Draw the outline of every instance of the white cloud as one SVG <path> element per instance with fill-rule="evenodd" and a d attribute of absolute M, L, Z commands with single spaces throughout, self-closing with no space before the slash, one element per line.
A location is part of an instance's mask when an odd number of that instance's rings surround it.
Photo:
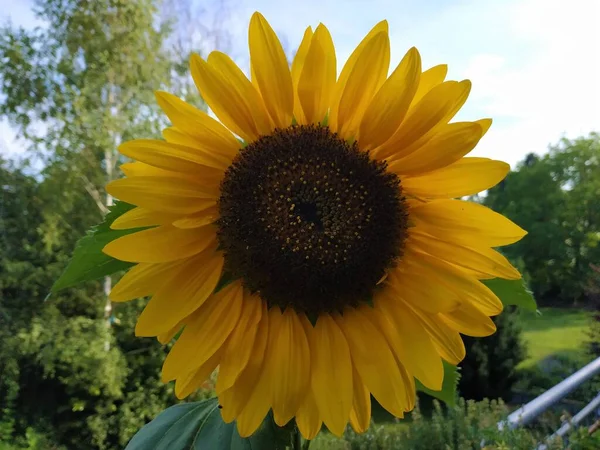
<path fill-rule="evenodd" d="M 414 45 L 420 50 L 425 67 L 441 63 L 449 63 L 449 79 L 470 78 L 473 83 L 472 95 L 457 120 L 494 117 L 494 126 L 473 153 L 505 160 L 513 164 L 530 152 L 542 153 L 562 136 L 575 137 L 600 128 L 600 37 L 595 30 L 600 14 L 600 2 L 595 0 L 438 0 L 427 2 L 416 0 L 362 0 L 305 0 L 301 2 L 281 0 L 240 0 L 228 4 L 235 9 L 227 24 L 232 36 L 231 54 L 239 64 L 248 67 L 247 27 L 251 14 L 256 10 L 262 11 L 278 33 L 283 34 L 291 50 L 297 46 L 306 27 L 315 26 L 321 21 L 327 25 L 333 36 L 338 55 L 338 67 L 342 64 L 355 46 L 375 23 L 385 18 L 389 20 L 393 64 L 397 63 L 407 49 Z M 23 7 L 9 6 L 8 14 L 15 22 L 28 23 L 32 17 Z M 11 5 L 26 5 L 14 1 Z"/>
<path fill-rule="evenodd" d="M 526 47 L 530 47 L 529 58 L 514 65 L 516 47 L 505 55 L 491 54 L 481 54 L 473 56 L 463 74 L 477 82 L 471 100 L 482 113 L 498 119 L 496 124 L 475 153 L 505 159 L 513 164 L 527 152 L 543 153 L 549 143 L 554 143 L 563 136 L 571 138 L 600 129 L 600 39 L 595 30 L 595 24 L 600 17 L 600 3 L 591 0 L 566 2 L 559 1 L 529 0 L 512 4 L 506 29 Z"/>

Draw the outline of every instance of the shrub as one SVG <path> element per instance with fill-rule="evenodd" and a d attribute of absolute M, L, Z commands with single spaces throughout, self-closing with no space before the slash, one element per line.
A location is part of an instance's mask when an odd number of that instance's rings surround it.
<path fill-rule="evenodd" d="M 590 265 L 593 271 L 584 290 L 589 303 L 595 310 L 591 321 L 589 333 L 589 339 L 587 345 L 587 350 L 591 357 L 595 358 L 600 357 L 600 266 Z"/>
<path fill-rule="evenodd" d="M 494 319 L 497 327 L 496 333 L 486 338 L 475 338 L 465 337 L 466 356 L 461 365 L 461 378 L 459 382 L 459 392 L 465 399 L 481 400 L 485 398 L 501 398 L 506 401 L 510 399 L 513 386 L 518 380 L 516 366 L 525 359 L 526 351 L 522 338 L 522 329 L 518 321 L 517 312 L 508 308 L 504 313 Z"/>
<path fill-rule="evenodd" d="M 410 415 L 410 421 L 406 426 L 389 424 L 385 425 L 372 425 L 366 433 L 361 435 L 348 430 L 344 437 L 351 450 L 385 450 L 400 449 L 423 450 L 500 450 L 531 450 L 544 437 L 526 429 L 508 430 L 499 431 L 496 424 L 505 418 L 508 412 L 506 407 L 502 401 L 476 401 L 460 399 L 454 407 L 443 408 L 439 402 L 435 401 L 431 420 L 422 415 L 418 405 Z M 549 450 L 562 449 L 562 443 L 557 442 L 549 444 Z"/>

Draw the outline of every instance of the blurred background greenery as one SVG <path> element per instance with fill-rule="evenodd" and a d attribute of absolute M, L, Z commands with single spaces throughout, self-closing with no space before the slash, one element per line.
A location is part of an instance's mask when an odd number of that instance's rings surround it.
<path fill-rule="evenodd" d="M 205 108 L 186 71 L 190 51 L 203 52 L 208 39 L 227 46 L 226 32 L 199 24 L 198 13 L 187 1 L 121 0 L 41 0 L 36 3 L 37 14 L 49 27 L 28 30 L 5 23 L 0 30 L 0 115 L 8 119 L 28 146 L 28 158 L 18 161 L 0 156 L 0 450 L 33 449 L 113 450 L 123 448 L 141 426 L 176 401 L 172 386 L 160 383 L 160 368 L 168 349 L 155 340 L 134 338 L 134 321 L 145 301 L 114 305 L 105 297 L 113 280 L 105 279 L 47 297 L 51 284 L 58 278 L 79 238 L 102 217 L 110 203 L 102 186 L 119 175 L 116 145 L 133 137 L 158 137 L 165 122 L 154 103 L 153 90 L 167 89 L 197 106 Z M 593 133 L 577 139 L 557 141 L 544 156 L 528 154 L 502 183 L 480 197 L 472 198 L 501 212 L 530 232 L 524 240 L 506 249 L 506 255 L 520 268 L 536 297 L 541 315 L 511 310 L 497 318 L 498 333 L 486 339 L 466 339 L 467 357 L 461 366 L 460 395 L 471 401 L 446 409 L 422 397 L 420 409 L 400 422 L 375 411 L 376 425 L 364 436 L 348 433 L 341 442 L 323 433 L 314 444 L 315 449 L 476 448 L 484 437 L 496 448 L 532 448 L 532 442 L 558 426 L 561 414 L 575 412 L 600 389 L 598 379 L 588 383 L 531 429 L 499 434 L 494 425 L 505 413 L 549 388 L 600 353 L 600 135 Z M 600 448 L 600 444 L 583 435 L 572 438 L 571 448 Z M 212 395 L 211 381 L 194 398 Z"/>

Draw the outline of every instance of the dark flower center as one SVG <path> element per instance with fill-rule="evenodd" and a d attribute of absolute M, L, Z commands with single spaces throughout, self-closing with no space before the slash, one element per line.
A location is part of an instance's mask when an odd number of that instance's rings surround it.
<path fill-rule="evenodd" d="M 341 311 L 344 306 L 353 306 L 369 301 L 376 284 L 401 255 L 406 234 L 407 210 L 397 175 L 386 172 L 386 163 L 372 160 L 367 152 L 360 151 L 356 143 L 349 144 L 325 127 L 309 125 L 278 129 L 271 135 L 262 137 L 241 150 L 227 171 L 221 186 L 219 230 L 219 243 L 225 255 L 225 269 L 233 278 L 241 278 L 246 288 L 259 294 L 269 305 L 290 306 L 313 317 L 322 312 Z"/>

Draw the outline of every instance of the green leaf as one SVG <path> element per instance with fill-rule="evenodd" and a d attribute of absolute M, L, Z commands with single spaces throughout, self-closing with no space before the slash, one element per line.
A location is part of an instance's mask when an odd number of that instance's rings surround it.
<path fill-rule="evenodd" d="M 527 288 L 522 279 L 514 280 L 508 280 L 496 278 L 495 279 L 485 280 L 481 280 L 485 285 L 495 293 L 505 306 L 514 305 L 536 312 L 537 307 L 535 300 L 531 292 Z"/>
<path fill-rule="evenodd" d="M 206 449 L 215 450 L 283 450 L 290 441 L 290 435 L 286 432 L 285 437 L 281 435 L 281 429 L 275 425 L 270 414 L 263 422 L 257 431 L 249 438 L 241 438 L 234 422 L 227 424 L 222 420 L 217 399 L 214 398 L 200 402 L 178 404 L 167 409 L 146 425 L 132 438 L 125 450 L 202 450 Z"/>
<path fill-rule="evenodd" d="M 224 271 L 222 274 L 220 279 L 214 291 L 215 293 L 219 291 L 228 285 L 232 282 L 236 280 L 230 272 Z"/>
<path fill-rule="evenodd" d="M 440 391 L 434 391 L 424 386 L 417 380 L 415 380 L 417 390 L 425 393 L 444 402 L 445 403 L 450 406 L 455 406 L 457 395 L 457 388 L 460 375 L 457 367 L 443 360 L 444 370 L 444 378 L 442 388 Z"/>
<path fill-rule="evenodd" d="M 124 230 L 111 230 L 110 225 L 120 216 L 135 206 L 122 202 L 117 202 L 110 210 L 101 223 L 90 230 L 87 235 L 80 239 L 76 246 L 72 257 L 64 271 L 51 288 L 51 294 L 82 282 L 100 278 L 128 268 L 134 265 L 133 263 L 120 261 L 101 252 L 106 244 L 118 238 L 143 229 L 139 228 Z"/>

